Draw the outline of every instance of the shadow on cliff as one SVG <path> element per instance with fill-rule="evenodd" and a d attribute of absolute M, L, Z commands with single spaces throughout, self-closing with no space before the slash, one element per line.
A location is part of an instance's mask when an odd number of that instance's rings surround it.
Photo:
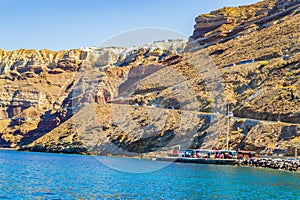
<path fill-rule="evenodd" d="M 40 121 L 38 124 L 37 128 L 28 132 L 22 139 L 19 144 L 19 146 L 26 145 L 30 144 L 31 143 L 37 139 L 41 137 L 55 128 L 54 120 L 55 120 L 57 114 L 55 113 L 51 113 L 51 109 L 40 116 Z"/>
<path fill-rule="evenodd" d="M 62 124 L 68 120 L 76 113 L 83 108 L 83 102 L 87 102 L 90 99 L 88 95 L 82 95 L 83 92 L 81 90 L 82 85 L 80 84 L 79 84 L 81 87 L 74 87 L 70 93 L 68 95 L 63 101 L 61 107 L 56 109 L 56 112 L 53 112 L 53 110 L 49 110 L 40 116 L 40 121 L 37 126 L 37 128 L 28 132 L 22 139 L 19 143 L 18 145 L 20 146 L 27 145 L 33 142 L 48 133 Z"/>
<path fill-rule="evenodd" d="M 10 143 L 4 140 L 0 137 L 0 148 L 10 148 Z"/>
<path fill-rule="evenodd" d="M 165 66 L 157 65 L 144 65 L 140 66 L 131 68 L 128 74 L 128 79 L 123 83 L 119 86 L 119 94 L 125 93 L 125 92 L 129 90 L 133 87 L 137 85 L 134 85 L 141 80 L 154 73 L 163 68 Z"/>
<path fill-rule="evenodd" d="M 122 135 L 117 138 L 111 141 L 116 147 L 121 148 L 125 151 L 132 153 L 146 153 L 153 152 L 159 150 L 164 147 L 166 147 L 175 136 L 176 135 L 174 131 L 175 130 L 165 130 L 162 135 L 163 136 L 157 135 L 150 137 L 141 138 L 137 140 L 130 142 L 129 143 L 130 139 L 126 138 L 123 142 L 121 139 Z"/>
<path fill-rule="evenodd" d="M 6 111 L 8 114 L 8 118 L 12 118 L 23 111 L 24 110 L 30 107 L 31 106 L 29 102 L 23 102 L 22 106 L 17 106 L 13 104 L 17 101 L 17 97 L 20 93 L 20 91 L 18 90 L 16 91 L 15 91 L 12 97 L 12 99 L 9 106 L 7 107 Z"/>
<path fill-rule="evenodd" d="M 37 128 L 28 132 L 22 139 L 19 143 L 18 146 L 27 145 L 33 142 L 51 131 L 72 117 L 72 115 L 70 112 L 69 114 L 61 111 L 62 110 L 59 110 L 54 113 L 51 112 L 51 110 L 48 110 L 48 111 L 41 115 L 40 117 L 40 121 L 38 124 Z"/>

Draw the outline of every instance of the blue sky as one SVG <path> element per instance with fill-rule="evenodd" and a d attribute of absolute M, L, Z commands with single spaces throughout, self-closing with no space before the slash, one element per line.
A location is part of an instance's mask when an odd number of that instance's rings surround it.
<path fill-rule="evenodd" d="M 34 49 L 43 49 L 43 48 L 55 50 L 77 48 L 83 46 L 93 46 L 98 45 L 110 38 L 123 32 L 146 27 L 156 27 L 162 29 L 173 30 L 182 34 L 187 37 L 191 35 L 193 31 L 194 21 L 195 17 L 202 13 L 207 13 L 213 10 L 226 6 L 233 6 L 249 4 L 257 2 L 259 0 L 147 0 L 79 0 L 0 0 L 0 23 L 1 27 L 0 48 L 10 50 L 23 48 Z"/>

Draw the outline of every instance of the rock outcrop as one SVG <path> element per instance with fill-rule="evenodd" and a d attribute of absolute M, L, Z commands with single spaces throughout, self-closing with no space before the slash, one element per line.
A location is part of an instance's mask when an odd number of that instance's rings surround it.
<path fill-rule="evenodd" d="M 52 69 L 56 68 L 60 68 L 68 70 L 73 70 L 74 64 L 71 64 L 77 61 L 76 66 L 80 66 L 79 62 L 86 59 L 86 53 L 78 50 L 64 51 L 55 52 L 47 50 L 39 50 L 41 51 L 21 49 L 14 51 L 6 51 L 0 49 L 0 73 L 3 74 L 15 73 L 16 75 L 26 73 L 26 72 L 35 74 L 39 74 L 43 72 L 47 72 Z"/>
<path fill-rule="evenodd" d="M 280 159 L 262 158 L 250 158 L 252 159 L 243 160 L 239 160 L 236 164 L 236 165 L 245 166 L 251 166 L 264 168 L 268 168 L 284 170 L 291 171 L 300 171 L 300 164 L 299 160 L 294 160 Z"/>
<path fill-rule="evenodd" d="M 292 13 L 296 13 L 299 11 L 300 3 L 298 0 L 272 0 L 270 1 L 263 1 L 253 5 L 236 7 L 226 7 L 220 10 L 214 11 L 209 14 L 202 14 L 195 19 L 196 23 L 194 32 L 190 39 L 192 41 L 197 41 L 202 45 L 207 46 L 221 42 L 227 41 L 234 38 L 241 37 L 251 32 L 258 31 L 273 25 L 273 24 L 280 23 L 278 20 L 282 19 L 283 17 L 288 16 Z"/>

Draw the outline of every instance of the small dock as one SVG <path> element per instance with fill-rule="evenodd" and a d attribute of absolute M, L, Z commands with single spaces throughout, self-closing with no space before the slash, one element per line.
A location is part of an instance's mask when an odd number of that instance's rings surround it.
<path fill-rule="evenodd" d="M 0 150 L 3 151 L 17 151 L 19 149 L 15 148 L 8 148 L 0 147 Z"/>
<path fill-rule="evenodd" d="M 237 159 L 221 159 L 203 158 L 198 158 L 180 157 L 156 157 L 156 161 L 174 162 L 185 163 L 205 164 L 223 165 L 234 165 L 237 161 Z"/>

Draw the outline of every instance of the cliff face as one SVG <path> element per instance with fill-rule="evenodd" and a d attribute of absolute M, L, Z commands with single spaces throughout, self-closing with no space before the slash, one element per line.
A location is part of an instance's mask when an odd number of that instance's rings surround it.
<path fill-rule="evenodd" d="M 209 14 L 202 14 L 195 19 L 196 23 L 194 32 L 190 39 L 192 41 L 196 40 L 202 45 L 207 46 L 232 39 L 238 37 L 240 37 L 249 33 L 263 29 L 279 22 L 277 21 L 285 16 L 289 16 L 293 13 L 299 12 L 298 11 L 300 4 L 299 0 L 272 0 L 270 1 L 263 1 L 253 5 L 236 7 L 226 7 L 220 10 L 214 11 Z"/>
<path fill-rule="evenodd" d="M 111 102 L 113 98 L 119 95 L 123 88 L 129 87 L 133 80 L 143 78 L 138 69 L 133 75 L 132 73 L 138 65 L 155 66 L 144 77 L 159 69 L 159 67 L 155 67 L 160 61 L 178 53 L 179 51 L 183 51 L 186 45 L 185 40 L 178 40 L 174 41 L 156 42 L 152 45 L 127 49 L 119 48 L 110 48 L 88 49 L 54 52 L 46 50 L 37 51 L 33 50 L 25 50 L 9 51 L 1 50 L 0 64 L 1 68 L 0 83 L 0 88 L 1 94 L 0 98 L 1 146 L 19 147 L 20 145 L 29 144 L 45 134 L 55 129 L 61 129 L 60 125 L 67 121 L 79 112 L 84 105 L 93 102 L 100 104 Z"/>
<path fill-rule="evenodd" d="M 230 120 L 230 134 L 229 143 L 231 149 L 255 150 L 265 154 L 273 154 L 277 153 L 290 154 L 294 148 L 299 148 L 300 136 L 300 81 L 299 77 L 300 69 L 299 29 L 300 24 L 299 1 L 273 0 L 236 8 L 226 8 L 197 17 L 194 34 L 185 52 L 186 42 L 182 40 L 157 42 L 147 46 L 126 49 L 122 48 L 89 48 L 77 50 L 54 52 L 46 50 L 36 51 L 32 50 L 0 51 L 0 124 L 0 146 L 5 147 L 15 147 L 27 150 L 72 153 L 122 154 L 136 156 L 143 152 L 148 155 L 167 154 L 175 146 L 180 144 L 182 148 L 206 148 L 221 149 L 226 147 L 225 138 L 227 119 L 224 115 L 225 105 L 228 101 L 235 116 Z M 204 46 L 203 51 L 189 52 L 190 46 L 195 44 Z"/>
<path fill-rule="evenodd" d="M 1 94 L 1 98 L 0 119 L 10 119 L 22 114 L 23 111 L 31 107 L 33 107 L 38 110 L 43 110 L 51 107 L 52 103 L 59 98 L 61 88 L 66 83 L 62 80 L 58 81 L 56 79 L 62 78 L 62 75 L 53 76 L 52 74 L 55 74 L 65 72 L 70 73 L 75 71 L 79 68 L 86 57 L 85 53 L 77 50 L 54 52 L 47 50 L 38 51 L 21 49 L 16 51 L 11 52 L 2 50 L 0 50 L 0 57 L 1 87 L 0 86 Z"/>
<path fill-rule="evenodd" d="M 299 40 L 300 36 L 299 31 L 299 1 L 277 1 L 268 5 L 272 7 L 265 16 L 260 18 L 261 21 L 269 20 L 270 16 L 277 16 L 271 20 L 275 23 L 270 23 L 261 29 L 256 29 L 250 32 L 239 33 L 238 37 L 227 40 L 208 46 L 206 50 L 219 68 L 223 71 L 223 75 L 227 84 L 227 96 L 232 97 L 230 101 L 234 106 L 233 110 L 237 116 L 263 120 L 282 121 L 292 123 L 299 123 L 299 90 L 300 86 L 299 79 Z M 234 8 L 244 13 L 243 9 L 249 10 L 256 9 L 265 8 L 266 1 L 248 7 Z"/>
<path fill-rule="evenodd" d="M 6 51 L 0 49 L 0 70 L 1 74 L 15 73 L 18 74 L 27 72 L 37 74 L 39 74 L 43 72 L 47 72 L 55 68 L 59 68 L 67 70 L 76 71 L 73 67 L 80 66 L 81 63 L 75 61 L 80 61 L 85 60 L 87 56 L 85 52 L 77 50 L 67 51 L 63 51 L 55 52 L 47 50 L 41 50 L 39 51 L 22 49 L 14 51 Z"/>

